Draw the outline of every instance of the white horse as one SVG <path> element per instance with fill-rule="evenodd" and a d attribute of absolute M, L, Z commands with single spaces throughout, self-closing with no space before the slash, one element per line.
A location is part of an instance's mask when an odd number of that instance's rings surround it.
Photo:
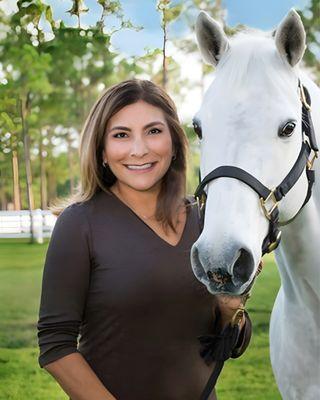
<path fill-rule="evenodd" d="M 298 156 L 302 143 L 301 104 L 298 87 L 298 77 L 307 89 L 312 99 L 312 118 L 318 143 L 320 143 L 320 90 L 306 75 L 299 71 L 298 65 L 305 51 L 305 32 L 299 15 L 292 9 L 272 34 L 248 30 L 228 39 L 218 23 L 202 11 L 196 22 L 197 40 L 204 59 L 216 67 L 215 78 L 206 93 L 200 110 L 196 116 L 202 128 L 201 151 L 201 179 L 219 166 L 227 165 L 241 168 L 255 177 L 268 188 L 275 188 L 288 174 Z M 276 251 L 276 259 L 281 277 L 281 286 L 272 312 L 270 330 L 271 361 L 277 384 L 283 398 L 287 400 L 320 400 L 320 352 L 319 348 L 320 308 L 320 160 L 314 160 L 316 180 L 310 200 L 294 220 L 282 228 L 282 240 Z M 254 279 L 261 256 L 262 243 L 268 232 L 269 222 L 262 211 L 257 193 L 245 183 L 229 177 L 221 177 L 206 184 L 207 199 L 203 231 L 191 251 L 192 267 L 197 278 L 204 283 L 212 294 L 225 293 L 236 295 L 246 291 Z M 279 203 L 280 222 L 289 221 L 298 211 L 304 202 L 308 187 L 306 174 L 304 171 L 293 187 Z M 228 285 L 221 277 L 229 277 Z"/>

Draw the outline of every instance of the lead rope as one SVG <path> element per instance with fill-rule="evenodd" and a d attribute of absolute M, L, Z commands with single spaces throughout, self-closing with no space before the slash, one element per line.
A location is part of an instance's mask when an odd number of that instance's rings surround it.
<path fill-rule="evenodd" d="M 225 361 L 230 358 L 240 335 L 240 324 L 245 314 L 245 307 L 246 301 L 252 296 L 250 291 L 252 284 L 246 293 L 242 297 L 242 302 L 239 308 L 235 312 L 230 323 L 225 327 L 220 335 L 205 335 L 198 337 L 199 341 L 203 345 L 203 349 L 200 353 L 203 358 L 207 361 L 215 361 L 215 365 L 213 370 L 201 395 L 200 400 L 208 400 L 214 388 L 218 378 L 223 368 Z M 263 269 L 263 262 L 261 259 L 253 282 Z"/>

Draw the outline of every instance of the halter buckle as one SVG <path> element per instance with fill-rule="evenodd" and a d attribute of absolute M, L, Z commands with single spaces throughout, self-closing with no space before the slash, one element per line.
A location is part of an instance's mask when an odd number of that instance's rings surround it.
<path fill-rule="evenodd" d="M 278 206 L 278 202 L 275 196 L 274 191 L 276 189 L 272 190 L 271 191 L 269 195 L 268 195 L 266 199 L 265 199 L 262 197 L 260 197 L 260 203 L 263 210 L 264 214 L 268 220 L 271 220 L 271 216 L 273 212 L 276 208 Z M 273 201 L 274 204 L 272 206 L 268 211 L 267 207 L 267 202 L 271 201 L 269 200 Z"/>
<path fill-rule="evenodd" d="M 205 204 L 205 197 L 202 193 L 200 196 L 196 196 L 196 200 L 198 207 L 198 209 L 202 211 L 203 208 Z"/>
<path fill-rule="evenodd" d="M 316 151 L 314 151 L 314 154 L 312 158 L 310 159 L 312 160 L 307 160 L 307 167 L 310 171 L 313 167 L 313 165 L 316 158 L 318 158 L 318 152 Z"/>
<path fill-rule="evenodd" d="M 231 326 L 233 327 L 240 324 L 245 314 L 244 311 L 245 311 L 244 306 L 240 306 L 235 312 L 231 320 Z"/>
<path fill-rule="evenodd" d="M 196 200 L 198 213 L 198 217 L 201 222 L 203 218 L 203 212 L 205 205 L 205 201 L 203 193 L 202 195 L 198 196 L 196 196 Z"/>
<path fill-rule="evenodd" d="M 281 238 L 281 232 L 280 230 L 277 234 L 276 239 L 274 242 L 270 243 L 270 245 L 268 247 L 267 252 L 270 253 L 275 250 L 278 246 L 280 242 Z"/>
<path fill-rule="evenodd" d="M 299 83 L 300 95 L 301 102 L 302 102 L 305 107 L 308 111 L 311 111 L 311 106 L 308 104 L 306 99 L 304 90 L 301 84 L 302 83 Z"/>

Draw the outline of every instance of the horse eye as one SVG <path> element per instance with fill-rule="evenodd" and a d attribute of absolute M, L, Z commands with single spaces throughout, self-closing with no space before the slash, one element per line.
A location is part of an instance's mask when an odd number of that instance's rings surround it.
<path fill-rule="evenodd" d="M 195 118 L 194 117 L 193 122 L 192 120 L 194 130 L 200 140 L 202 139 L 202 133 L 201 124 L 199 120 Z"/>
<path fill-rule="evenodd" d="M 279 129 L 279 136 L 284 137 L 290 137 L 293 133 L 294 130 L 296 126 L 296 123 L 293 121 L 288 121 L 283 127 Z"/>

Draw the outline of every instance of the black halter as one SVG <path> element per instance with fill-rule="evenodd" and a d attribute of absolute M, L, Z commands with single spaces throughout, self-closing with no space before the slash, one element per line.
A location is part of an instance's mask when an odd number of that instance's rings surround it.
<path fill-rule="evenodd" d="M 262 255 L 271 252 L 278 247 L 281 239 L 281 232 L 278 227 L 281 225 L 285 225 L 294 219 L 309 200 L 312 193 L 312 188 L 315 178 L 315 174 L 313 169 L 313 164 L 318 155 L 319 150 L 316 141 L 314 129 L 310 112 L 311 99 L 307 89 L 303 86 L 299 80 L 298 85 L 302 106 L 302 140 L 301 149 L 297 159 L 287 176 L 283 180 L 275 189 L 271 190 L 264 185 L 256 178 L 241 168 L 226 165 L 218 167 L 204 177 L 197 188 L 195 193 L 195 197 L 198 202 L 200 215 L 201 229 L 203 228 L 205 205 L 207 196 L 205 190 L 205 186 L 211 181 L 221 177 L 225 177 L 237 179 L 243 182 L 252 188 L 260 197 L 260 202 L 265 215 L 269 222 L 269 231 L 262 244 Z M 305 169 L 308 181 L 308 188 L 305 200 L 298 212 L 291 220 L 281 224 L 279 222 L 279 214 L 278 203 L 289 191 L 295 184 Z M 193 122 L 196 133 L 201 137 L 201 128 L 198 121 L 194 120 Z M 314 152 L 313 156 L 308 160 L 312 151 Z"/>

